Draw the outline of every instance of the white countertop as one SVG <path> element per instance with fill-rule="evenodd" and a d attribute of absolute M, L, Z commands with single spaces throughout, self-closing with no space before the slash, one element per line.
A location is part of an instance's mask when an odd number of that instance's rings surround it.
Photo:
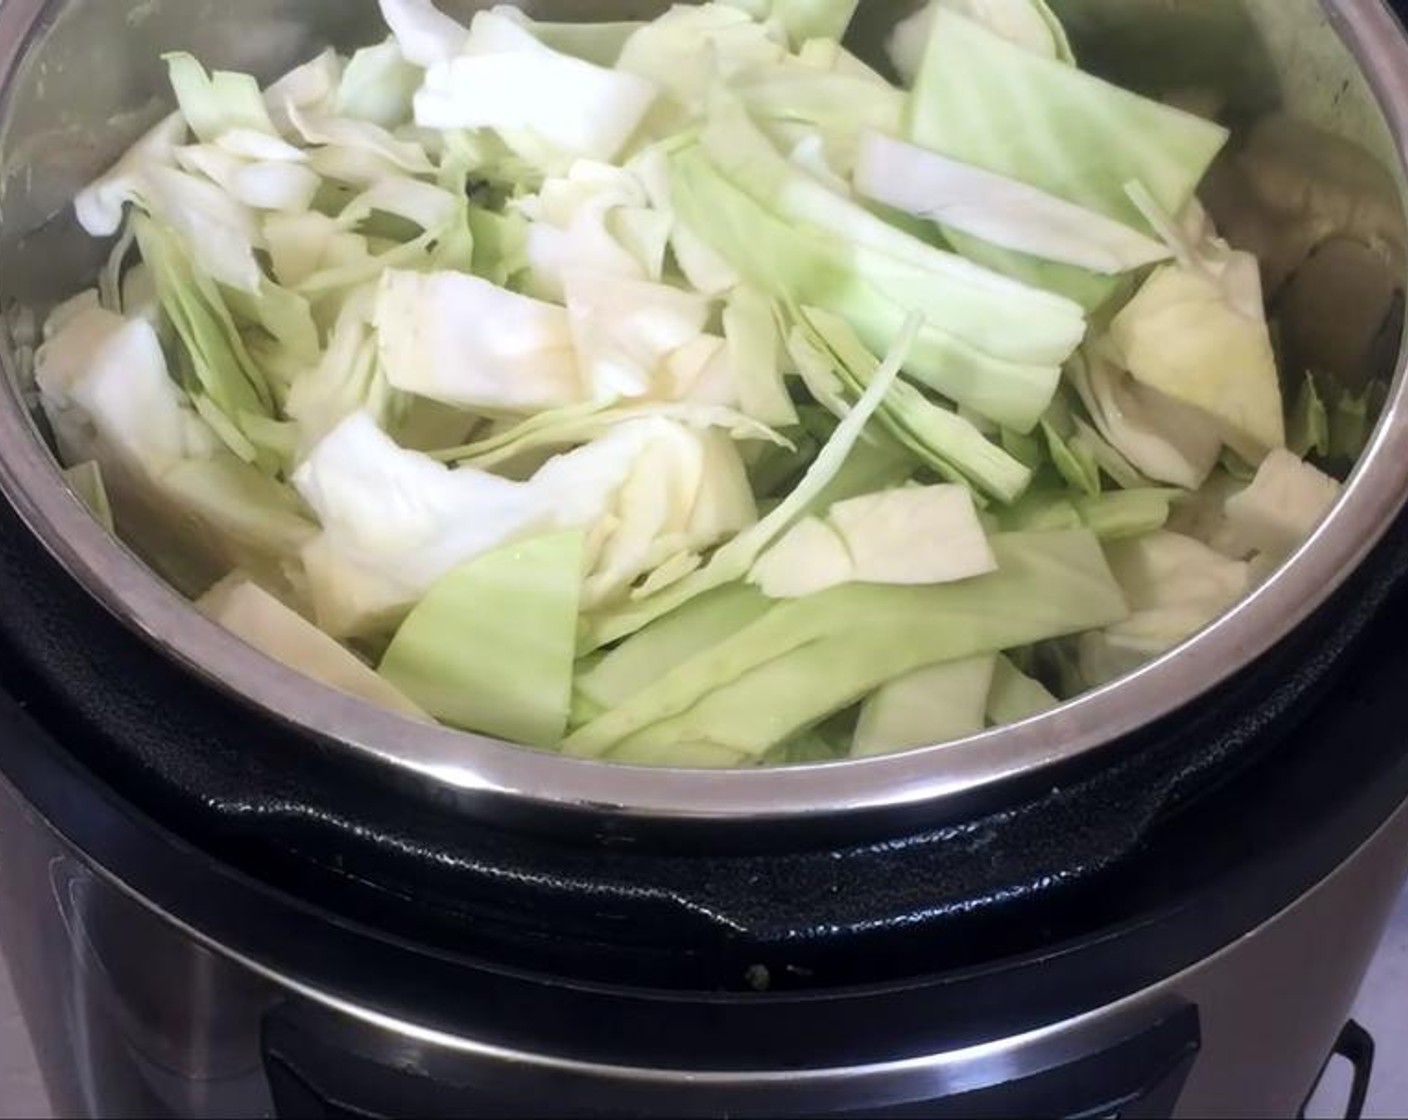
<path fill-rule="evenodd" d="M 18 1012 L 6 963 L 0 957 L 0 1118 L 7 1120 L 29 1117 L 41 1118 L 50 1115 L 48 1101 L 35 1063 L 28 1036 Z"/>

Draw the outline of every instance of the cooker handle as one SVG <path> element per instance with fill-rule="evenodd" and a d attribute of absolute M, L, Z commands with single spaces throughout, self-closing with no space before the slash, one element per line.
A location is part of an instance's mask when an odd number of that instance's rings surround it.
<path fill-rule="evenodd" d="M 1343 1115 L 1346 1120 L 1360 1120 L 1364 1113 L 1375 1062 L 1375 1044 L 1372 1035 L 1356 1021 L 1350 1020 L 1343 1029 L 1300 1114 L 1303 1120 L 1313 1099 L 1319 1090 L 1331 1063 L 1336 1058 L 1343 1058 L 1351 1065 L 1352 1079 L 1347 1103 Z"/>

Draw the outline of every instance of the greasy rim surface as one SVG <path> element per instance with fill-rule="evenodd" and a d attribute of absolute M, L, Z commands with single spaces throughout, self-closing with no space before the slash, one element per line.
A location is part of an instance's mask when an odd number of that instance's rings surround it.
<path fill-rule="evenodd" d="M 0 410 L 0 488 L 63 568 L 115 615 L 179 663 L 285 722 L 412 775 L 452 789 L 487 812 L 554 809 L 599 817 L 610 815 L 680 821 L 801 819 L 912 807 L 980 789 L 1087 752 L 1179 709 L 1266 651 L 1306 619 L 1363 560 L 1408 500 L 1408 394 L 1401 362 L 1384 419 L 1332 517 L 1273 580 L 1194 639 L 1131 677 L 1077 699 L 1044 716 L 951 744 L 889 757 L 767 771 L 711 772 L 643 769 L 563 758 L 404 719 L 306 680 L 251 649 L 201 615 L 104 530 L 69 491 L 7 378 Z M 1408 41 L 1382 0 L 1325 0 L 1335 24 L 1368 75 L 1400 151 L 1408 151 Z M 46 0 L 5 0 L 0 5 L 0 73 L 10 80 Z"/>

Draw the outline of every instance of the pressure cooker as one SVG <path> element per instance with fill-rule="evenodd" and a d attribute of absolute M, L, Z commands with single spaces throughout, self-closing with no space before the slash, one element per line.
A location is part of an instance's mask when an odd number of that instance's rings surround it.
<path fill-rule="evenodd" d="M 1402 369 L 1408 141 L 1408 40 L 1383 0 L 1051 0 L 1091 69 L 1138 90 L 1214 90 L 1239 137 L 1209 186 L 1208 203 L 1234 242 L 1276 260 L 1291 217 L 1314 222 L 1276 287 L 1289 359 L 1361 386 L 1377 378 L 1388 401 L 1372 442 L 1329 520 L 1259 592 L 1186 644 L 1130 677 L 1022 724 L 908 755 L 754 772 L 653 771 L 560 758 L 401 719 L 292 674 L 207 621 L 101 527 L 67 488 L 17 373 L 15 323 L 80 286 L 101 264 L 72 219 L 71 198 L 164 112 L 162 53 L 182 48 L 215 65 L 272 77 L 330 45 L 347 48 L 377 34 L 372 0 L 3 0 L 0 13 L 0 298 L 9 328 L 0 357 L 0 934 L 56 1107 L 62 1114 L 168 1116 L 1166 1116 L 1295 1115 L 1337 1051 L 1369 1076 L 1369 1053 L 1348 1012 L 1408 869 L 1408 406 Z M 1259 196 L 1238 178 L 1238 154 L 1270 134 L 1295 198 Z M 853 47 L 871 57 L 914 2 L 863 0 Z M 663 11 L 663 2 L 522 4 L 553 19 L 637 18 Z"/>

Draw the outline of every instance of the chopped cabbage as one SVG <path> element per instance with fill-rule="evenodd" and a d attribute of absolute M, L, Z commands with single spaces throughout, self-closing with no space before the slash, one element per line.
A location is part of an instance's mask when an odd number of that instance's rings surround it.
<path fill-rule="evenodd" d="M 423 455 L 401 449 L 362 411 L 348 417 L 314 448 L 294 476 L 294 484 L 323 527 L 314 551 L 303 556 L 310 599 L 319 626 L 336 637 L 354 637 L 397 625 L 435 583 L 457 567 L 502 546 L 554 528 L 562 528 L 543 494 L 524 484 L 470 469 L 452 470 Z"/>
<path fill-rule="evenodd" d="M 1271 452 L 1262 463 L 1249 487 L 1228 499 L 1225 508 L 1229 526 L 1238 539 L 1257 551 L 1276 560 L 1283 559 L 1310 537 L 1338 500 L 1342 489 L 1339 482 L 1285 450 Z"/>
<path fill-rule="evenodd" d="M 862 707 L 852 749 L 852 757 L 869 757 L 940 744 L 981 732 L 985 728 L 989 694 L 992 688 L 997 659 L 993 654 L 930 666 L 885 684 L 868 697 Z"/>
<path fill-rule="evenodd" d="M 563 177 L 546 180 L 539 192 L 516 203 L 517 212 L 528 220 L 526 251 L 535 295 L 561 303 L 565 297 L 566 274 L 572 270 L 639 280 L 661 280 L 670 228 L 668 218 L 651 211 L 645 190 L 636 175 L 612 166 L 579 159 Z"/>
<path fill-rule="evenodd" d="M 1089 348 L 1071 364 L 1069 373 L 1099 432 L 1128 463 L 1150 479 L 1193 490 L 1200 488 L 1218 462 L 1222 445 L 1221 434 L 1205 415 L 1135 381 L 1117 368 L 1099 347 Z"/>
<path fill-rule="evenodd" d="M 1261 297 L 1260 281 L 1255 259 L 1239 254 L 1227 263 L 1222 278 L 1200 267 L 1171 265 L 1159 268 L 1113 322 L 1109 335 L 1111 356 L 1140 383 L 1207 414 L 1218 424 L 1228 445 L 1253 465 L 1286 444 L 1285 415 L 1278 370 Z M 1229 290 L 1233 283 L 1243 283 L 1249 290 L 1236 294 Z"/>
<path fill-rule="evenodd" d="M 438 11 L 431 0 L 380 0 L 382 14 L 406 60 L 424 69 L 452 60 L 464 50 L 469 40 L 469 30 Z"/>
<path fill-rule="evenodd" d="M 619 155 L 644 120 L 659 94 L 656 85 L 622 69 L 606 69 L 541 46 L 533 50 L 522 49 L 463 55 L 433 64 L 415 98 L 415 123 L 428 130 L 493 129 L 508 138 L 511 145 L 529 152 L 541 144 L 564 156 L 608 161 Z M 525 137 L 532 141 L 525 146 L 519 139 Z"/>
<path fill-rule="evenodd" d="M 400 45 L 393 39 L 376 46 L 364 48 L 352 56 L 343 72 L 336 92 L 335 115 L 368 122 L 393 131 L 408 123 L 413 115 L 413 99 L 422 79 L 420 69 L 403 54 Z"/>
<path fill-rule="evenodd" d="M 595 620 L 588 630 L 587 644 L 589 649 L 601 648 L 633 633 L 699 595 L 745 577 L 762 552 L 806 512 L 836 478 L 893 384 L 917 331 L 918 319 L 912 318 L 888 359 L 878 370 L 865 394 L 838 428 L 795 490 L 763 519 L 718 550 L 706 566 L 653 596 Z"/>
<path fill-rule="evenodd" d="M 556 746 L 566 730 L 571 697 L 584 541 L 581 532 L 540 537 L 487 555 L 452 572 L 431 589 L 400 629 L 380 665 L 380 675 L 444 723 L 544 749 Z"/>
<path fill-rule="evenodd" d="M 932 11 L 929 38 L 912 94 L 906 139 L 920 146 L 1029 186 L 1147 234 L 1155 232 L 1124 191 L 1128 182 L 1143 182 L 1166 213 L 1181 213 L 1229 136 L 1215 124 L 1110 85 L 1066 63 L 1010 40 L 1004 33 L 955 9 L 989 7 L 971 2 L 961 5 L 936 4 Z M 967 257 L 1013 276 L 1067 295 L 1091 309 L 1105 304 L 1116 290 L 1113 281 L 1067 265 L 1040 260 L 953 230 L 949 240 Z"/>
<path fill-rule="evenodd" d="M 803 207 L 776 214 L 757 196 L 732 183 L 701 147 L 691 146 L 673 155 L 673 199 L 681 218 L 754 283 L 773 297 L 816 306 L 845 317 L 873 351 L 880 351 L 905 319 L 905 306 L 921 307 L 927 317 L 906 367 L 909 374 L 975 411 L 1020 430 L 1032 427 L 1048 406 L 1059 381 L 1059 367 L 1080 339 L 1084 323 L 1076 306 L 1003 280 L 910 238 L 810 179 L 773 150 L 783 181 L 797 184 Z M 819 221 L 835 206 L 837 218 L 869 229 L 877 240 L 909 256 L 906 260 L 884 249 L 871 252 L 853 240 L 854 228 L 823 229 Z M 761 185 L 759 162 L 749 157 L 747 175 Z"/>
<path fill-rule="evenodd" d="M 968 489 L 953 485 L 896 489 L 837 502 L 823 520 L 812 516 L 802 521 L 758 560 L 749 579 L 772 599 L 802 598 L 850 582 L 899 585 L 924 585 L 954 582 L 990 573 L 997 566 Z"/>
<path fill-rule="evenodd" d="M 1138 230 L 1022 183 L 873 132 L 863 137 L 855 180 L 857 191 L 870 198 L 993 245 L 1104 274 L 1124 273 L 1166 259 L 1172 254 L 1166 246 Z"/>
<path fill-rule="evenodd" d="M 781 24 L 793 45 L 799 47 L 813 40 L 843 40 L 860 4 L 860 0 L 773 0 L 767 16 Z"/>
<path fill-rule="evenodd" d="M 64 471 L 64 477 L 75 494 L 89 510 L 97 521 L 111 533 L 116 532 L 116 523 L 100 464 L 95 461 L 86 461 Z"/>
<path fill-rule="evenodd" d="M 1075 59 L 1064 29 L 1044 0 L 939 0 L 926 4 L 896 27 L 889 41 L 890 60 L 911 87 L 919 78 L 929 44 L 935 12 L 940 7 L 946 7 L 979 23 L 1002 38 L 1038 56 L 1074 64 Z"/>
<path fill-rule="evenodd" d="M 581 375 L 593 399 L 650 396 L 664 360 L 703 334 L 710 317 L 709 303 L 704 298 L 668 285 L 575 271 L 566 277 L 565 294 L 570 333 L 581 368 Z"/>
<path fill-rule="evenodd" d="M 618 70 L 637 76 L 664 94 L 644 128 L 650 137 L 667 137 L 703 113 L 716 82 L 729 79 L 746 70 L 775 66 L 785 61 L 787 50 L 774 29 L 726 3 L 703 3 L 695 5 L 677 4 L 658 19 L 640 28 L 626 43 L 617 64 Z"/>
<path fill-rule="evenodd" d="M 114 520 L 160 570 L 188 594 L 199 595 L 234 567 L 262 573 L 276 572 L 282 559 L 295 553 L 317 532 L 291 495 L 275 482 L 232 454 L 183 397 L 170 375 L 155 329 L 144 319 L 127 320 L 94 306 L 70 318 L 36 354 L 36 380 L 63 457 L 73 463 L 94 462 L 100 471 Z"/>
<path fill-rule="evenodd" d="M 1092 630 L 1079 638 L 1079 668 L 1087 684 L 1093 687 L 1117 679 L 1180 644 L 1222 614 L 1251 590 L 1251 573 L 1247 563 L 1228 559 L 1195 539 L 1162 531 L 1111 546 L 1107 552 L 1111 568 L 1130 605 L 1131 617 L 1103 630 Z"/>
<path fill-rule="evenodd" d="M 82 227 L 94 237 L 114 236 L 122 227 L 126 205 L 139 201 L 149 206 L 146 176 L 151 169 L 159 167 L 174 168 L 177 148 L 187 136 L 188 127 L 181 113 L 173 113 L 159 123 L 130 149 L 108 173 L 79 193 L 75 201 L 76 217 Z"/>
<path fill-rule="evenodd" d="M 397 388 L 463 408 L 520 411 L 558 408 L 583 400 L 586 391 L 569 311 L 507 290 L 477 277 L 455 272 L 426 273 L 387 271 L 382 276 L 374 318 L 380 357 L 390 383 Z"/>
<path fill-rule="evenodd" d="M 567 738 L 562 749 L 573 756 L 600 757 L 619 745 L 651 740 L 660 743 L 706 740 L 759 757 L 776 744 L 852 704 L 886 682 L 923 667 L 1108 625 L 1127 617 L 1127 607 L 1092 535 L 1080 532 L 994 537 L 998 572 L 972 581 L 927 587 L 851 585 L 776 606 L 762 618 L 701 653 Z"/>
<path fill-rule="evenodd" d="M 847 48 L 858 0 L 725 0 L 676 4 L 654 20 L 549 24 L 501 3 L 460 22 L 428 0 L 380 0 L 388 34 L 346 54 L 329 48 L 268 85 L 177 52 L 165 57 L 174 110 L 74 200 L 79 225 L 111 243 L 92 287 L 49 311 L 12 314 L 18 372 L 40 403 L 76 499 L 226 628 L 293 669 L 391 711 L 566 754 L 632 765 L 714 768 L 838 761 L 939 743 L 1049 711 L 1062 697 L 1133 670 L 1191 636 L 1267 578 L 1324 522 L 1342 490 L 1336 477 L 1367 447 L 1384 390 L 1339 388 L 1322 363 L 1279 371 L 1258 266 L 1280 287 L 1293 259 L 1233 251 L 1196 196 L 1228 133 L 1213 123 L 1085 74 L 1046 0 L 933 0 L 894 30 L 890 58 L 910 89 Z M 1236 163 L 1260 191 L 1270 130 Z M 1287 417 L 1280 376 L 1303 387 Z"/>
<path fill-rule="evenodd" d="M 1000 655 L 996 658 L 991 687 L 987 699 L 987 721 L 992 726 L 1002 726 L 1032 718 L 1060 706 L 1059 702 L 1043 684 L 1022 672 L 1007 656 Z"/>
<path fill-rule="evenodd" d="M 428 719 L 425 712 L 355 655 L 254 582 L 237 574 L 214 588 L 197 603 L 202 612 L 253 647 L 290 668 L 339 691 L 360 698 L 385 709 L 420 720 Z"/>

